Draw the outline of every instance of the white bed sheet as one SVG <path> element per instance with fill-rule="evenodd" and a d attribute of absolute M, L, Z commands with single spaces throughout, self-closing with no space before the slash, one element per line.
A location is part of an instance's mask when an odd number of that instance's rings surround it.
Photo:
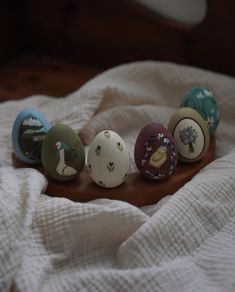
<path fill-rule="evenodd" d="M 60 99 L 43 96 L 32 96 L 20 101 L 11 101 L 0 104 L 0 291 L 90 291 L 235 291 L 235 117 L 235 80 L 227 76 L 189 67 L 168 63 L 147 61 L 123 65 L 103 73 L 69 96 Z M 167 124 L 172 113 L 178 106 L 181 98 L 189 87 L 204 84 L 215 93 L 221 110 L 221 122 L 216 135 L 216 160 L 207 166 L 175 194 L 164 199 L 157 204 L 138 208 L 121 201 L 102 199 L 83 204 L 70 201 L 64 198 L 52 198 L 44 194 L 47 183 L 46 178 L 34 169 L 13 169 L 11 161 L 12 148 L 10 136 L 13 123 L 18 112 L 27 107 L 36 107 L 47 116 L 51 123 L 64 122 L 79 131 L 84 142 L 88 145 L 96 133 L 107 128 L 117 131 L 125 140 L 132 156 L 132 171 L 136 170 L 133 161 L 134 143 L 140 129 L 147 123 L 153 121 Z"/>

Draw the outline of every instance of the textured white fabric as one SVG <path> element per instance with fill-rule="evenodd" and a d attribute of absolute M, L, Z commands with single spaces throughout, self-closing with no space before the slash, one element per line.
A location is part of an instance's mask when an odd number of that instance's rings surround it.
<path fill-rule="evenodd" d="M 235 291 L 235 133 L 234 128 L 235 96 L 235 80 L 229 77 L 193 68 L 166 63 L 148 61 L 123 65 L 103 73 L 69 96 L 59 99 L 43 96 L 33 96 L 20 101 L 13 101 L 0 104 L 0 291 L 148 291 Z M 173 111 L 177 108 L 181 98 L 189 87 L 203 83 L 215 93 L 221 109 L 221 123 L 217 132 L 216 160 L 208 165 L 188 183 L 173 195 L 165 198 L 157 204 L 138 208 L 121 201 L 102 199 L 83 204 L 70 201 L 64 198 L 52 198 L 44 194 L 47 181 L 38 171 L 30 169 L 14 169 L 11 165 L 11 155 L 12 149 L 10 139 L 11 127 L 18 112 L 27 107 L 36 107 L 48 117 L 52 124 L 63 122 L 80 131 L 81 136 L 85 143 L 89 144 L 96 133 L 108 128 L 119 133 L 127 143 L 133 158 L 133 149 L 135 140 L 140 129 L 147 123 L 153 121 L 161 122 L 166 125 Z M 133 163 L 131 171 L 136 171 Z"/>

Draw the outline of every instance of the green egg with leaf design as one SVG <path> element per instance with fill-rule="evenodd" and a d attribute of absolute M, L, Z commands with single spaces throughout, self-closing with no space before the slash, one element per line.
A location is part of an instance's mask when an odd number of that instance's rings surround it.
<path fill-rule="evenodd" d="M 220 118 L 220 113 L 219 109 L 218 104 L 213 93 L 210 90 L 203 86 L 199 86 L 197 87 L 193 87 L 188 91 L 186 93 L 181 102 L 180 107 L 189 107 L 195 109 L 202 117 L 206 123 L 210 134 L 213 135 L 215 132 L 219 124 Z"/>
<path fill-rule="evenodd" d="M 77 177 L 84 167 L 85 161 L 85 154 L 84 147 L 80 138 L 76 132 L 70 127 L 66 125 L 62 124 L 57 124 L 50 129 L 47 134 L 44 140 L 42 147 L 42 151 L 41 156 L 43 167 L 47 174 L 54 179 L 58 181 L 70 181 L 76 179 Z"/>

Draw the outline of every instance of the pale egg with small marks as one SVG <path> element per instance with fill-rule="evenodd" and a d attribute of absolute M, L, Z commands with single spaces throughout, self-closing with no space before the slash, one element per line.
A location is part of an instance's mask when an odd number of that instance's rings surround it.
<path fill-rule="evenodd" d="M 91 143 L 89 147 L 87 158 L 87 166 L 90 176 L 95 183 L 102 187 L 109 188 L 116 187 L 123 183 L 126 179 L 130 170 L 130 155 L 126 145 L 122 138 L 115 132 L 110 130 L 106 130 L 97 134 Z"/>

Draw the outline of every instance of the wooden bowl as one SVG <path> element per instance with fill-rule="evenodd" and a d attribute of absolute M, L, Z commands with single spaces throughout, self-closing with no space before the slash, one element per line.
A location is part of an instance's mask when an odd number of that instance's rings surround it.
<path fill-rule="evenodd" d="M 79 202 L 85 202 L 96 199 L 105 198 L 125 201 L 136 206 L 140 206 L 152 204 L 158 202 L 161 198 L 174 193 L 193 177 L 198 172 L 209 163 L 214 160 L 215 150 L 215 137 L 211 138 L 210 146 L 205 156 L 200 161 L 192 163 L 185 163 L 179 162 L 177 168 L 173 174 L 165 180 L 158 182 L 153 182 L 143 177 L 138 173 L 133 173 L 129 175 L 125 183 L 115 188 L 106 189 L 99 186 L 92 181 L 86 169 L 84 169 L 77 179 L 71 182 L 59 182 L 52 179 L 45 173 L 41 165 L 39 166 L 34 166 L 28 165 L 18 160 L 14 154 L 12 154 L 12 164 L 17 168 L 31 167 L 36 169 L 43 173 L 48 178 L 48 185 L 45 193 L 50 196 L 59 197 L 64 197 L 71 200 Z"/>

